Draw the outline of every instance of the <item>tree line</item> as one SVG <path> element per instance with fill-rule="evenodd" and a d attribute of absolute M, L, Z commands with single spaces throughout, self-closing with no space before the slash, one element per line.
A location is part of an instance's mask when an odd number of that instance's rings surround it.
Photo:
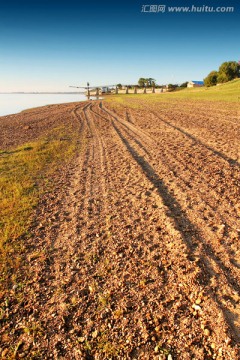
<path fill-rule="evenodd" d="M 167 87 L 170 89 L 176 88 L 179 87 L 187 87 L 187 83 L 189 82 L 185 82 L 180 85 L 176 84 L 160 85 L 156 83 L 156 80 L 152 78 L 146 78 L 140 77 L 138 81 L 138 85 L 128 85 L 129 88 L 137 87 L 136 86 L 140 88 L 149 87 L 163 88 Z M 119 83 L 117 86 L 120 89 L 122 89 L 123 85 Z"/>
<path fill-rule="evenodd" d="M 155 87 L 156 85 L 156 80 L 152 78 L 141 78 L 143 77 L 139 78 L 138 83 L 139 87 Z"/>
<path fill-rule="evenodd" d="M 240 62 L 233 61 L 229 61 L 221 64 L 218 71 L 214 70 L 209 73 L 205 79 L 204 77 L 204 85 L 208 87 L 216 85 L 219 83 L 225 83 L 234 79 L 240 77 Z"/>

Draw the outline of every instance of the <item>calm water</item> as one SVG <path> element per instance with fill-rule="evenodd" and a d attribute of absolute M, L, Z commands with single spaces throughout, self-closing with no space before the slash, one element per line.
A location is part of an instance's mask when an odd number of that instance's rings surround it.
<path fill-rule="evenodd" d="M 82 101 L 86 101 L 87 97 L 83 94 L 0 94 L 0 116 L 14 114 L 26 109 L 31 108 L 47 105 L 54 104 Z M 94 97 L 91 98 L 94 99 Z"/>

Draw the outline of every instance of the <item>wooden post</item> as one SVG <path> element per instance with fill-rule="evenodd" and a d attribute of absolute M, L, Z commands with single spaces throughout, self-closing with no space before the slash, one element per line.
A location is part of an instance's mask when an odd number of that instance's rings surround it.
<path fill-rule="evenodd" d="M 88 87 L 87 92 L 87 96 L 90 97 L 90 91 Z"/>
<path fill-rule="evenodd" d="M 153 85 L 152 92 L 153 93 L 155 93 L 155 87 Z"/>
<path fill-rule="evenodd" d="M 116 85 L 115 93 L 118 94 L 118 87 Z"/>
<path fill-rule="evenodd" d="M 134 87 L 134 94 L 137 94 L 137 87 Z"/>
<path fill-rule="evenodd" d="M 128 94 L 128 85 L 126 88 L 126 94 Z"/>
<path fill-rule="evenodd" d="M 96 88 L 96 96 L 99 96 L 99 88 Z"/>
<path fill-rule="evenodd" d="M 144 92 L 142 93 L 146 94 L 146 87 L 144 87 Z"/>

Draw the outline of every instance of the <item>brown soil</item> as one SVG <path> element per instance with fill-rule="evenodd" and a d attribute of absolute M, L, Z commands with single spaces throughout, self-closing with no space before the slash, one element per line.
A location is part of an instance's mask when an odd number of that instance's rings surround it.
<path fill-rule="evenodd" d="M 6 149 L 23 144 L 27 142 L 33 141 L 47 134 L 50 130 L 63 125 L 69 122 L 75 121 L 71 112 L 76 110 L 74 109 L 82 106 L 84 104 L 69 103 L 71 104 L 50 105 L 43 107 L 24 111 L 18 114 L 0 117 L 0 150 Z"/>
<path fill-rule="evenodd" d="M 5 306 L 2 312 L 1 343 L 2 359 L 15 352 L 15 358 L 38 359 L 198 359 L 239 359 L 240 322 L 239 167 L 240 120 L 236 110 L 230 106 L 216 103 L 172 101 L 167 103 L 141 104 L 137 110 L 135 101 L 133 107 L 100 102 L 52 106 L 0 119 L 1 141 L 6 148 L 36 137 L 58 122 L 73 121 L 80 125 L 79 138 L 82 148 L 68 167 L 55 175 L 55 190 L 43 197 L 36 211 L 37 223 L 28 242 L 21 289 L 15 286 L 2 300 Z"/>

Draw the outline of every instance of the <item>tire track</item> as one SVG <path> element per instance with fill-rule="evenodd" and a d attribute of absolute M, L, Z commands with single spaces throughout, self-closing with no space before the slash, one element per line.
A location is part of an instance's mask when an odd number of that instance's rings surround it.
<path fill-rule="evenodd" d="M 209 176 L 209 167 L 213 164 L 205 163 L 208 165 L 207 170 L 202 173 L 202 169 L 195 170 L 196 164 L 192 164 L 192 161 L 192 160 L 196 158 L 196 151 L 194 148 L 194 156 L 188 157 L 184 159 L 184 151 L 178 152 L 179 146 L 174 146 L 174 151 L 172 151 L 168 145 L 167 152 L 160 142 L 155 139 L 156 150 L 158 145 L 161 150 L 160 156 L 165 158 L 165 164 L 171 164 L 170 171 L 176 173 L 181 180 L 185 183 L 186 188 L 185 192 L 189 190 L 189 187 L 194 188 L 195 183 L 195 188 L 199 193 L 199 183 L 201 187 L 201 196 L 205 196 L 203 198 L 214 213 L 217 211 L 221 213 L 222 221 L 224 224 L 226 216 L 230 222 L 229 226 L 236 230 L 236 226 L 235 222 L 230 220 L 231 217 L 226 215 L 225 210 L 226 207 L 222 200 L 223 200 L 222 190 L 224 186 L 221 186 L 219 191 L 217 186 L 211 187 L 212 194 L 210 194 L 209 189 L 203 187 L 206 182 L 206 176 Z M 215 183 L 221 184 L 222 180 L 221 175 L 222 177 L 221 171 L 219 175 L 214 171 L 216 180 Z M 198 160 L 201 165 L 203 162 L 203 158 L 201 152 L 201 150 L 197 150 L 201 156 Z M 225 195 L 225 197 L 227 204 L 233 202 L 230 198 Z M 232 208 L 237 218 L 237 211 L 234 204 L 232 204 Z M 184 172 L 185 178 L 184 180 L 179 174 L 179 172 Z M 227 177 L 231 183 L 232 179 L 227 176 Z M 208 182 L 208 186 L 211 184 L 211 180 Z M 221 197 L 221 202 L 219 202 L 219 197 Z M 236 180 L 238 178 L 236 172 Z M 190 144 L 192 150 L 192 144 Z M 188 166 L 192 165 L 192 167 Z M 217 177 L 218 175 L 219 179 Z"/>
<path fill-rule="evenodd" d="M 172 197 L 162 179 L 160 179 L 152 166 L 135 150 L 133 145 L 130 144 L 132 140 L 127 140 L 126 135 L 119 129 L 119 125 L 116 125 L 116 117 L 112 116 L 112 125 L 131 155 L 139 165 L 149 180 L 153 183 L 156 188 L 158 188 L 159 194 L 162 197 L 165 204 L 169 209 L 172 214 L 172 218 L 175 219 L 175 224 L 177 229 L 181 234 L 188 247 L 191 255 L 195 254 L 199 259 L 199 263 L 198 265 L 201 269 L 202 273 L 201 277 L 203 278 L 214 276 L 216 281 L 221 273 L 221 282 L 217 281 L 218 287 L 223 280 L 224 285 L 229 287 L 229 293 L 235 292 L 239 293 L 239 282 L 227 274 L 229 270 L 224 264 L 219 257 L 215 255 L 214 250 L 210 245 L 206 243 L 204 238 L 200 235 L 198 230 L 190 220 L 176 199 Z M 217 298 L 216 302 L 224 314 L 225 318 L 235 335 L 235 339 L 239 339 L 238 335 L 239 333 L 239 323 L 234 323 L 233 319 L 234 315 L 229 315 L 230 311 L 225 307 L 226 303 L 220 295 L 212 292 L 212 299 Z M 187 236 L 182 230 L 184 224 L 194 234 L 193 239 L 189 232 Z M 198 253 L 192 244 L 196 244 L 196 241 L 200 246 Z M 201 255 L 202 252 L 205 255 Z"/>
<path fill-rule="evenodd" d="M 46 268 L 41 267 L 42 278 L 44 279 L 45 295 L 38 301 L 38 307 L 42 315 L 41 316 L 49 335 L 49 340 L 46 350 L 56 348 L 56 344 L 61 343 L 61 347 L 56 350 L 56 359 L 64 355 L 64 359 L 72 359 L 63 352 L 69 345 L 65 333 L 70 328 L 74 327 L 76 323 L 77 308 L 73 311 L 69 311 L 67 305 L 74 293 L 74 298 L 78 299 L 82 290 L 83 294 L 88 287 L 93 281 L 99 265 L 99 260 L 95 261 L 94 259 L 100 258 L 104 250 L 104 245 L 101 240 L 101 232 L 106 230 L 106 186 L 105 182 L 107 161 L 104 146 L 95 124 L 91 109 L 91 103 L 83 107 L 78 106 L 71 112 L 80 126 L 80 136 L 79 140 L 84 147 L 74 163 L 70 165 L 69 178 L 69 185 L 63 198 L 58 199 L 62 206 L 58 210 L 57 221 L 60 227 L 52 233 L 52 226 L 45 235 L 45 240 L 50 238 L 48 259 Z M 82 311 L 82 317 L 88 310 L 89 304 Z M 83 282 L 82 278 L 85 273 L 87 282 Z M 76 288 L 76 284 L 81 284 L 80 289 Z"/>
<path fill-rule="evenodd" d="M 231 158 L 219 151 L 204 143 L 200 140 L 186 131 L 179 127 L 175 125 L 174 125 L 168 120 L 163 119 L 160 117 L 154 112 L 151 113 L 155 116 L 154 117 L 158 119 L 187 137 L 195 143 L 208 150 L 214 155 L 215 155 L 226 161 L 229 165 L 239 167 L 240 165 L 237 161 Z M 165 117 L 166 119 L 166 114 Z"/>
<path fill-rule="evenodd" d="M 162 147 L 158 140 L 154 141 L 151 137 L 151 144 L 149 143 L 148 138 L 150 137 L 145 138 L 141 137 L 143 141 L 145 141 L 146 146 L 151 145 L 154 143 L 157 151 L 157 144 L 161 149 L 161 153 L 160 151 L 159 156 L 174 177 L 183 193 L 191 193 L 192 189 L 196 189 L 198 198 L 201 202 L 205 203 L 207 208 L 209 212 L 210 218 L 215 217 L 216 210 L 220 216 L 221 225 L 225 223 L 228 218 L 228 226 L 236 231 L 236 223 L 232 219 L 232 214 L 228 216 L 225 211 L 226 207 L 222 200 L 222 192 L 218 192 L 212 187 L 213 195 L 209 194 L 209 188 L 204 188 L 206 180 L 201 174 L 188 166 L 189 162 L 191 165 L 191 159 L 182 162 L 182 159 L 178 157 L 177 150 L 174 152 L 168 147 L 166 152 L 166 149 Z M 233 204 L 232 210 L 235 210 L 235 214 L 237 218 L 237 212 Z M 201 186 L 201 196 L 198 187 L 200 182 Z M 194 188 L 194 181 L 197 177 L 198 180 Z M 228 198 L 226 198 L 227 204 L 232 201 Z M 122 122 L 115 116 L 115 120 Z M 219 194 L 221 197 L 221 202 L 219 202 Z M 184 179 L 181 175 L 182 172 L 184 175 Z M 144 145 L 140 144 L 140 146 L 144 148 Z M 216 181 L 219 182 L 222 180 L 220 179 Z M 150 154 L 145 150 L 146 154 Z M 139 135 L 142 136 L 142 131 Z M 135 130 L 134 134 L 137 134 Z M 209 181 L 208 184 L 209 187 Z"/>

